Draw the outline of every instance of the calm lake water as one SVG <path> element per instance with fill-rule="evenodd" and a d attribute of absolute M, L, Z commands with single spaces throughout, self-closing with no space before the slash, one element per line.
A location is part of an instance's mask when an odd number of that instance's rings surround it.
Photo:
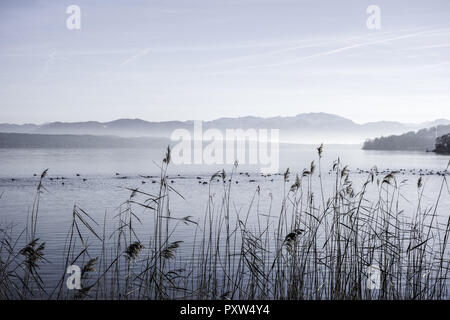
<path fill-rule="evenodd" d="M 77 205 L 88 213 L 98 222 L 102 224 L 105 213 L 109 231 L 114 229 L 113 219 L 130 195 L 128 188 L 137 188 L 150 194 L 157 194 L 158 184 L 152 182 L 160 172 L 159 167 L 164 156 L 164 150 L 108 149 L 95 150 L 89 149 L 0 149 L 0 224 L 15 223 L 17 232 L 23 228 L 32 206 L 40 174 L 44 169 L 49 169 L 44 185 L 48 191 L 43 193 L 39 212 L 38 235 L 46 244 L 46 256 L 52 265 L 44 271 L 44 278 L 59 279 L 61 269 L 64 246 L 72 217 L 73 206 Z M 431 153 L 364 151 L 357 146 L 325 146 L 321 163 L 326 195 L 332 193 L 334 180 L 329 173 L 334 161 L 339 158 L 341 163 L 349 165 L 356 190 L 367 178 L 367 173 L 360 173 L 360 170 L 369 170 L 376 165 L 379 171 L 406 169 L 405 173 L 399 174 L 398 181 L 403 181 L 402 192 L 405 198 L 402 204 L 406 215 L 414 213 L 417 196 L 417 180 L 420 174 L 419 170 L 436 172 L 445 170 L 450 157 Z M 192 216 L 194 221 L 200 221 L 206 212 L 209 187 L 214 198 L 219 201 L 224 186 L 216 180 L 212 185 L 206 184 L 213 173 L 224 168 L 229 174 L 233 166 L 171 165 L 168 174 L 171 186 L 186 199 L 173 194 L 171 200 L 171 215 L 177 217 Z M 259 210 L 276 216 L 280 209 L 284 186 L 282 175 L 262 177 L 257 166 L 239 165 L 232 190 L 232 201 L 236 215 L 246 212 L 258 186 L 260 190 Z M 290 167 L 291 177 L 309 167 L 312 160 L 318 161 L 316 146 L 281 147 L 280 154 L 280 173 Z M 425 188 L 423 206 L 434 204 L 443 178 L 436 174 L 423 175 Z M 182 239 L 188 248 L 193 239 L 193 227 L 180 224 L 173 236 L 175 240 Z M 446 220 L 450 211 L 450 198 L 447 189 L 440 205 L 440 219 Z M 144 223 L 136 228 L 140 234 L 147 234 L 152 217 L 142 209 L 141 219 Z M 312 188 L 319 193 L 318 180 L 314 180 Z M 255 216 L 249 215 L 249 224 L 256 223 Z M 248 172 L 248 176 L 239 173 Z"/>

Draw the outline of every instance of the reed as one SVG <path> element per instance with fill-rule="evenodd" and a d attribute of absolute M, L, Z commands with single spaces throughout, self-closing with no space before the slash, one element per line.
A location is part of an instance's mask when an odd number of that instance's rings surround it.
<path fill-rule="evenodd" d="M 267 211 L 260 211 L 261 187 L 256 187 L 244 213 L 233 206 L 233 185 L 238 166 L 237 162 L 231 172 L 218 172 L 211 176 L 204 216 L 197 221 L 191 216 L 177 216 L 171 212 L 170 202 L 171 197 L 184 197 L 167 182 L 167 170 L 171 160 L 170 147 L 161 163 L 158 192 L 153 194 L 137 189 L 129 189 L 131 195 L 120 207 L 115 217 L 116 226 L 112 232 L 106 232 L 106 213 L 102 226 L 85 211 L 75 205 L 63 253 L 64 265 L 59 282 L 52 289 L 43 282 L 39 272 L 46 266 L 44 242 L 37 238 L 39 201 L 45 189 L 43 180 L 47 170 L 41 176 L 29 222 L 22 232 L 18 233 L 13 225 L 1 228 L 0 257 L 0 299 L 296 299 L 448 299 L 449 254 L 447 245 L 450 231 L 450 216 L 444 225 L 438 214 L 439 209 L 448 215 L 448 208 L 439 208 L 441 200 L 448 192 L 447 179 L 444 175 L 433 207 L 423 205 L 424 185 L 422 178 L 417 181 L 417 198 L 414 212 L 406 212 L 401 207 L 402 183 L 393 171 L 380 178 L 375 167 L 367 175 L 367 179 L 356 191 L 348 168 L 337 159 L 332 168 L 334 185 L 332 194 L 327 196 L 324 190 L 321 161 L 323 150 L 321 145 L 318 150 L 318 159 L 302 172 L 292 173 L 288 170 L 283 174 L 282 201 L 279 212 L 272 212 L 272 203 Z M 82 290 L 68 290 L 65 285 L 67 267 L 73 264 L 82 265 Z M 194 239 L 189 259 L 182 240 L 173 235 L 181 223 L 191 228 Z M 145 236 L 138 236 L 136 226 L 142 223 L 142 214 L 151 215 L 152 227 Z M 380 289 L 371 289 L 368 280 L 373 269 L 380 275 Z M 215 183 L 222 185 L 220 197 L 214 197 L 210 187 Z M 256 225 L 248 223 L 250 215 L 256 215 Z M 18 244 L 26 240 L 26 245 L 19 249 Z M 180 253 L 184 249 L 184 259 Z"/>

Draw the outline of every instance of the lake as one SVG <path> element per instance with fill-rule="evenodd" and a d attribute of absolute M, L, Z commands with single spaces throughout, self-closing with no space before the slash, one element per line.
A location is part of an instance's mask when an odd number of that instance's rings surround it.
<path fill-rule="evenodd" d="M 37 233 L 38 237 L 46 243 L 46 257 L 50 263 L 42 271 L 42 277 L 54 285 L 59 278 L 63 267 L 63 253 L 71 224 L 74 205 L 82 209 L 101 225 L 106 218 L 106 233 L 115 231 L 117 215 L 123 209 L 132 189 L 138 188 L 148 194 L 158 194 L 160 169 L 165 150 L 147 149 L 0 149 L 0 220 L 2 227 L 13 223 L 16 237 L 25 225 L 32 208 L 40 173 L 48 168 L 48 173 L 44 180 L 45 191 L 41 195 Z M 412 217 L 416 211 L 418 194 L 417 181 L 422 175 L 423 187 L 422 207 L 432 206 L 436 202 L 443 179 L 442 172 L 446 169 L 450 157 L 431 153 L 405 152 L 365 151 L 358 146 L 324 146 L 321 168 L 325 196 L 331 195 L 334 190 L 335 177 L 330 171 L 338 158 L 343 165 L 348 165 L 354 190 L 359 190 L 366 180 L 370 169 L 377 165 L 379 173 L 377 177 L 382 180 L 390 171 L 401 171 L 396 174 L 402 195 L 400 202 L 406 216 Z M 317 176 L 318 164 L 317 146 L 292 146 L 280 148 L 280 175 L 261 175 L 257 166 L 240 165 L 236 168 L 231 186 L 232 215 L 236 217 L 248 216 L 247 224 L 256 228 L 258 220 L 254 210 L 255 204 L 252 200 L 258 192 L 257 211 L 276 216 L 280 212 L 284 196 L 294 182 L 296 174 L 310 168 L 311 161 L 315 160 Z M 211 175 L 224 168 L 229 179 L 233 166 L 200 165 L 170 165 L 167 174 L 167 180 L 173 191 L 170 196 L 170 216 L 181 218 L 188 216 L 201 225 L 208 207 L 208 199 L 213 199 L 215 205 L 219 205 L 224 186 L 220 176 L 210 181 Z M 183 241 L 184 245 L 180 251 L 181 262 L 189 259 L 194 242 L 194 225 L 179 223 L 171 236 Z M 136 225 L 137 236 L 142 235 L 145 244 L 151 237 L 150 227 L 154 217 L 144 208 L 137 207 L 136 212 L 142 222 Z M 449 216 L 450 199 L 446 184 L 440 202 L 440 222 L 445 223 Z M 309 182 L 313 191 L 319 199 L 320 187 L 319 181 L 316 176 Z M 368 198 L 374 199 L 378 196 L 376 184 L 369 187 Z M 290 171 L 290 181 L 285 183 L 282 174 L 288 167 Z M 94 243 L 90 249 L 94 252 L 100 249 Z"/>

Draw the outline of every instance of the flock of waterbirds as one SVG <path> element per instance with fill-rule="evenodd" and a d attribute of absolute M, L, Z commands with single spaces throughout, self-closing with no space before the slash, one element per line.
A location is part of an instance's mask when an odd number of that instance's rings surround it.
<path fill-rule="evenodd" d="M 379 172 L 376 168 L 374 169 L 368 170 L 364 170 L 357 168 L 358 169 L 354 172 L 360 174 L 373 172 L 377 175 L 382 174 L 398 174 L 405 175 L 410 174 L 408 175 L 430 176 L 435 176 L 433 175 L 441 176 L 445 176 L 449 174 L 450 174 L 450 172 L 446 170 L 418 169 L 411 169 L 407 170 L 407 169 L 392 170 L 388 169 L 380 171 Z M 331 170 L 329 173 L 331 174 Z"/>
<path fill-rule="evenodd" d="M 383 170 L 379 170 L 375 167 L 369 170 L 357 168 L 356 170 L 348 170 L 349 173 L 359 175 L 372 173 L 377 176 L 380 175 L 387 175 L 392 174 L 396 175 L 439 176 L 445 176 L 450 175 L 450 171 L 444 170 L 422 169 L 404 169 L 392 170 L 388 168 Z M 261 173 L 242 172 L 238 172 L 233 180 L 235 184 L 242 182 L 254 183 L 263 181 L 266 182 L 274 182 L 278 176 L 284 176 L 284 173 L 265 174 Z M 192 176 L 179 174 L 171 176 L 170 175 L 166 176 L 166 180 L 173 184 L 178 180 L 183 179 L 189 179 L 198 181 L 198 184 L 207 185 L 214 180 L 217 182 L 231 182 L 233 179 L 227 178 L 226 180 L 222 178 L 222 174 L 218 173 L 212 180 L 210 177 L 214 175 L 196 175 Z M 122 180 L 133 179 L 141 179 L 141 184 L 145 184 L 150 183 L 154 184 L 158 182 L 159 177 L 155 175 L 141 175 L 135 176 L 123 175 L 117 172 L 111 177 L 113 178 Z M 50 176 L 50 175 L 45 178 L 52 182 L 59 182 L 61 185 L 65 185 L 65 181 L 72 178 L 65 176 Z M 83 182 L 87 182 L 90 178 L 77 172 L 74 176 Z M 12 183 L 21 179 L 18 178 L 11 178 Z M 33 177 L 38 177 L 41 175 L 34 173 Z M 332 175 L 332 170 L 328 170 L 328 174 Z"/>

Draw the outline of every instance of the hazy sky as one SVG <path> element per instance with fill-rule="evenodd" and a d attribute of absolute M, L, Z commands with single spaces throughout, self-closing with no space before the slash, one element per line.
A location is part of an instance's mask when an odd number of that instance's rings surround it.
<path fill-rule="evenodd" d="M 140 118 L 153 121 L 179 119 L 211 119 L 220 117 L 293 115 L 305 112 L 326 112 L 338 114 L 359 122 L 382 120 L 418 122 L 440 118 L 450 118 L 450 0 L 223 0 L 123 0 L 73 0 L 69 1 L 1 0 L 0 5 L 0 121 L 13 123 L 60 121 L 111 120 L 119 118 Z M 368 30 L 366 8 L 373 3 L 381 8 L 381 30 Z M 69 30 L 66 26 L 68 5 L 78 5 L 81 9 L 81 30 Z"/>

